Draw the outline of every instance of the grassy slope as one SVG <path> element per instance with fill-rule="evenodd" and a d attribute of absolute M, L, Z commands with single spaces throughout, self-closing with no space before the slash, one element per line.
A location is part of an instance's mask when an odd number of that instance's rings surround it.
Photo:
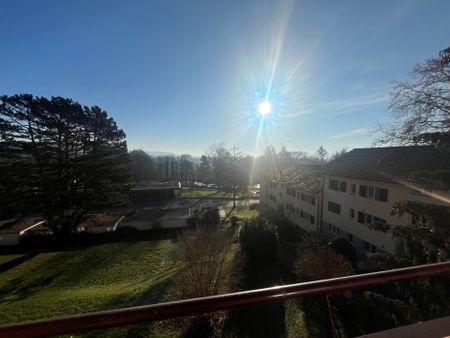
<path fill-rule="evenodd" d="M 151 303 L 167 300 L 174 297 L 170 281 L 176 269 L 172 261 L 174 245 L 171 241 L 164 241 L 129 243 L 119 243 L 99 245 L 80 250 L 65 252 L 42 253 L 12 269 L 0 274 L 0 323 L 13 322 L 51 317 Z M 119 335 L 124 335 L 124 328 Z M 133 335 L 139 335 L 135 331 Z"/>
<path fill-rule="evenodd" d="M 20 257 L 24 255 L 16 254 L 9 254 L 7 255 L 0 255 L 0 265 L 11 261 Z"/>
<path fill-rule="evenodd" d="M 211 188 L 194 188 L 182 187 L 180 197 L 185 198 L 206 198 L 233 199 L 233 192 L 226 192 Z M 244 198 L 249 196 L 241 192 L 236 192 L 236 198 Z"/>
<path fill-rule="evenodd" d="M 232 209 L 232 206 L 225 206 L 224 208 L 225 212 L 229 217 L 234 216 L 238 217 L 240 219 L 246 219 L 253 218 L 259 215 L 259 211 L 260 210 L 256 209 L 251 210 L 248 205 L 242 205 L 238 206 L 229 214 Z"/>

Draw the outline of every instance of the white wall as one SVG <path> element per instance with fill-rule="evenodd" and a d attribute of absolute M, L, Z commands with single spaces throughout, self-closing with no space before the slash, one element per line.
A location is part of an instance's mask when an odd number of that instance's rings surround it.
<path fill-rule="evenodd" d="M 279 206 L 282 205 L 284 216 L 304 230 L 309 231 L 307 232 L 317 231 L 318 225 L 320 221 L 319 219 L 320 195 L 305 192 L 295 188 L 295 197 L 287 194 L 287 185 L 279 182 L 276 183 L 276 188 L 270 187 L 269 182 L 264 180 L 261 186 L 261 195 L 260 193 L 261 209 L 266 207 L 272 210 L 279 211 Z M 298 214 L 289 212 L 286 208 L 286 203 L 292 204 L 296 208 L 300 209 L 314 216 L 314 224 L 312 224 L 306 219 L 301 218 Z M 315 205 L 302 201 L 298 195 L 302 192 L 315 197 Z M 270 195 L 275 196 L 276 200 L 275 202 L 270 200 Z"/>
<path fill-rule="evenodd" d="M 326 223 L 330 223 L 351 234 L 374 245 L 387 252 L 393 254 L 395 253 L 395 241 L 390 233 L 383 233 L 369 229 L 367 225 L 358 223 L 358 211 L 366 213 L 386 220 L 388 224 L 403 225 L 408 225 L 411 221 L 411 215 L 405 214 L 401 217 L 391 215 L 392 206 L 395 202 L 402 201 L 417 201 L 426 203 L 445 204 L 443 201 L 415 192 L 412 188 L 399 184 L 366 180 L 361 180 L 342 177 L 324 176 L 323 228 L 323 232 L 328 234 L 328 227 Z M 359 185 L 365 185 L 388 189 L 388 202 L 379 201 L 369 198 L 359 196 Z M 347 192 L 341 192 L 329 189 L 329 179 L 334 179 L 347 182 Z M 332 212 L 328 211 L 328 201 L 332 201 L 341 205 L 341 214 L 338 215 Z M 355 216 L 352 220 L 349 216 L 350 208 L 355 209 Z M 356 192 L 351 194 L 352 184 L 356 184 Z"/>

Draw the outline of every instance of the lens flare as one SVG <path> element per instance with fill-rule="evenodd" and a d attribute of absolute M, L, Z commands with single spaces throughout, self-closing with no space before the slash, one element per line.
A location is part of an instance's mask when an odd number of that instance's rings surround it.
<path fill-rule="evenodd" d="M 267 101 L 262 101 L 258 106 L 258 113 L 263 117 L 269 114 L 272 110 L 272 105 L 271 103 Z"/>

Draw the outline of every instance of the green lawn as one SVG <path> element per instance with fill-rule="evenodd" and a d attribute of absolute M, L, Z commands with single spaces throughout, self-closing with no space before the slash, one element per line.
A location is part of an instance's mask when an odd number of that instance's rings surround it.
<path fill-rule="evenodd" d="M 181 190 L 180 197 L 185 198 L 208 198 L 233 199 L 233 193 L 231 192 L 220 191 L 216 189 L 212 188 L 194 188 L 183 187 Z M 237 192 L 236 197 L 239 198 L 246 198 L 250 196 L 241 192 Z"/>
<path fill-rule="evenodd" d="M 255 217 L 259 215 L 259 210 L 258 208 L 254 209 L 249 209 L 251 208 L 247 205 L 240 205 L 242 206 L 238 206 L 231 212 L 232 208 L 232 206 L 225 206 L 224 209 L 225 212 L 229 217 L 234 216 L 238 217 L 240 219 L 247 219 Z"/>
<path fill-rule="evenodd" d="M 0 265 L 6 263 L 23 256 L 24 255 L 16 254 L 10 254 L 8 255 L 0 255 Z"/>
<path fill-rule="evenodd" d="M 131 243 L 119 243 L 99 245 L 75 251 L 42 253 L 10 270 L 0 274 L 0 324 L 45 318 L 160 302 L 175 299 L 171 278 L 178 269 L 173 261 L 174 245 L 169 239 L 160 241 Z M 162 326 L 157 324 L 136 326 L 128 328 L 104 331 L 102 336 L 152 336 L 156 335 L 177 336 L 179 327 L 172 321 L 166 321 Z"/>

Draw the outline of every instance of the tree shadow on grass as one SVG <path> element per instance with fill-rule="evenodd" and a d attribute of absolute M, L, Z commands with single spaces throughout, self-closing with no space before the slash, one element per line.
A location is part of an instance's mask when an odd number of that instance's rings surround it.
<path fill-rule="evenodd" d="M 131 296 L 121 295 L 113 298 L 105 304 L 105 309 L 114 309 L 122 307 L 128 307 L 153 304 L 166 301 L 167 293 L 172 285 L 172 278 L 166 278 L 152 285 L 144 292 L 138 296 Z M 83 335 L 83 337 L 127 337 L 131 338 L 138 337 L 150 337 L 151 326 L 158 325 L 156 321 L 155 323 L 144 323 L 111 329 L 95 331 Z"/>
<path fill-rule="evenodd" d="M 258 337 L 284 337 L 286 333 L 284 315 L 285 317 L 283 301 L 242 307 L 231 310 L 223 331 L 223 337 L 245 337 L 249 338 Z M 244 271 L 245 277 L 245 289 L 254 289 L 273 286 L 281 284 L 282 269 L 276 260 L 260 262 L 248 260 Z"/>
<path fill-rule="evenodd" d="M 0 289 L 0 302 L 9 302 L 13 301 L 15 302 L 27 298 L 33 294 L 40 291 L 44 287 L 52 283 L 53 281 L 58 275 L 57 273 L 51 275 L 34 279 L 29 282 L 24 283 L 22 279 L 18 278 L 11 280 L 9 284 L 5 287 Z M 4 297 L 8 297 L 8 299 L 4 301 Z"/>
<path fill-rule="evenodd" d="M 35 257 L 37 255 L 36 251 L 31 253 L 20 256 L 17 258 L 9 261 L 2 264 L 0 264 L 0 273 L 1 273 L 16 267 L 17 266 Z"/>

